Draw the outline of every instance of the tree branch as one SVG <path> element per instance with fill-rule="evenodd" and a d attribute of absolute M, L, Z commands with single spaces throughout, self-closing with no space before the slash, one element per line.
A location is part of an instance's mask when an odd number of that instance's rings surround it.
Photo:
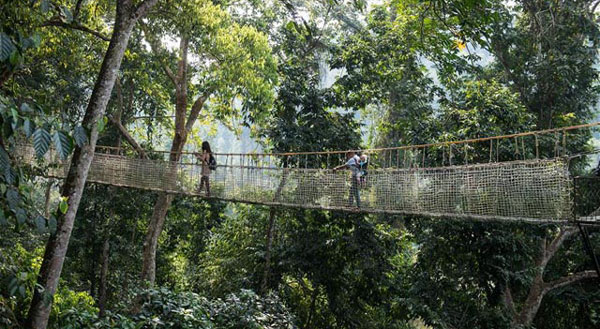
<path fill-rule="evenodd" d="M 514 303 L 511 290 L 507 283 L 504 290 L 503 297 L 504 303 L 513 317 L 517 314 Z"/>
<path fill-rule="evenodd" d="M 39 26 L 44 27 L 52 26 L 64 28 L 77 30 L 88 33 L 97 37 L 104 41 L 110 41 L 110 37 L 106 36 L 99 32 L 91 29 L 76 22 L 68 23 L 58 20 L 54 19 L 43 23 Z"/>
<path fill-rule="evenodd" d="M 136 20 L 140 18 L 145 16 L 150 9 L 156 4 L 158 0 L 146 0 L 142 2 L 141 2 L 135 10 L 133 16 L 134 19 Z"/>
<path fill-rule="evenodd" d="M 78 0 L 75 5 L 73 12 L 73 20 L 77 20 L 77 19 L 79 15 L 82 4 L 84 0 Z"/>
<path fill-rule="evenodd" d="M 164 53 L 163 49 L 158 43 L 150 34 L 145 24 L 140 22 L 141 29 L 146 39 L 150 45 L 152 50 L 157 56 L 159 60 L 158 60 L 163 70 L 175 86 L 178 89 L 178 80 L 177 78 L 169 66 L 160 58 L 162 53 Z"/>
<path fill-rule="evenodd" d="M 202 95 L 203 96 L 198 97 L 192 106 L 190 113 L 187 120 L 186 121 L 185 127 L 186 135 L 190 132 L 201 111 L 204 104 L 208 98 L 209 92 L 206 93 Z"/>
<path fill-rule="evenodd" d="M 569 276 L 566 276 L 544 284 L 544 289 L 545 293 L 558 288 L 586 279 L 597 277 L 596 271 L 591 270 L 587 270 L 589 271 L 584 271 L 573 274 Z"/>
<path fill-rule="evenodd" d="M 596 1 L 592 6 L 590 10 L 590 13 L 593 15 L 596 10 L 596 9 L 600 3 L 600 1 Z"/>
<path fill-rule="evenodd" d="M 570 228 L 568 229 L 562 229 L 553 241 L 547 246 L 543 257 L 542 266 L 545 267 L 546 265 L 555 254 L 563 243 L 574 234 L 578 231 L 574 228 Z"/>
<path fill-rule="evenodd" d="M 114 124 L 121 134 L 126 140 L 136 151 L 142 158 L 147 158 L 147 154 L 146 153 L 143 149 L 137 142 L 129 133 L 126 129 L 121 123 L 120 121 L 119 121 L 111 115 L 108 115 L 109 120 Z"/>

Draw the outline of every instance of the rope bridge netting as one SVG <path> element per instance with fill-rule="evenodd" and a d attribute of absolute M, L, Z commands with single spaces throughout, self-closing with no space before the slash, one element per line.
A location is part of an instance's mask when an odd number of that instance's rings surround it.
<path fill-rule="evenodd" d="M 574 219 L 573 183 L 566 154 L 568 133 L 575 129 L 588 128 L 597 124 L 471 140 L 368 150 L 360 151 L 369 157 L 368 174 L 355 184 L 349 170 L 334 172 L 331 168 L 345 162 L 346 151 L 289 153 L 215 154 L 218 166 L 210 175 L 210 197 L 227 201 L 317 209 L 358 211 L 362 212 L 455 217 L 483 220 L 517 220 L 541 222 L 554 222 Z M 199 190 L 201 175 L 201 165 L 193 153 L 182 153 L 179 162 L 167 162 L 169 152 L 151 152 L 147 158 L 136 158 L 134 153 L 115 148 L 98 146 L 88 176 L 88 182 L 205 197 L 205 192 Z M 33 146 L 23 145 L 18 152 L 22 162 L 33 164 L 45 163 L 44 176 L 62 178 L 66 176 L 69 160 L 60 160 L 55 152 L 49 152 L 42 161 L 36 158 Z M 356 201 L 356 193 L 360 198 L 360 208 Z"/>

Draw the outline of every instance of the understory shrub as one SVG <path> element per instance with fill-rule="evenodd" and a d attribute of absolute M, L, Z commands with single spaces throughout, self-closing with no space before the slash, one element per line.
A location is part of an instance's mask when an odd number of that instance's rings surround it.
<path fill-rule="evenodd" d="M 258 296 L 252 290 L 242 290 L 235 294 L 230 294 L 223 298 L 210 300 L 195 293 L 189 292 L 174 292 L 165 288 L 144 290 L 137 295 L 142 304 L 140 311 L 135 314 L 130 314 L 131 303 L 123 303 L 120 310 L 116 312 L 108 312 L 102 319 L 98 319 L 97 310 L 88 307 L 82 308 L 75 306 L 61 314 L 58 320 L 53 324 L 52 328 L 113 329 L 190 329 L 194 328 L 229 329 L 296 328 L 293 317 L 286 307 L 276 295 L 269 295 L 265 297 Z"/>

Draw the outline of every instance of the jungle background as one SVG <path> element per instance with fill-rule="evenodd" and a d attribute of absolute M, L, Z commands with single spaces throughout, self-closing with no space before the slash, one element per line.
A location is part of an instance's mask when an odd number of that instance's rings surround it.
<path fill-rule="evenodd" d="M 87 183 L 77 205 L 66 196 L 62 181 L 39 178 L 36 171 L 21 165 L 12 157 L 22 138 L 29 138 L 41 157 L 52 147 L 64 156 L 80 156 L 89 143 L 119 147 L 135 157 L 159 150 L 194 152 L 208 139 L 216 152 L 282 152 L 323 151 L 408 145 L 508 134 L 598 121 L 599 1 L 511 0 L 380 0 L 267 0 L 1 0 L 0 15 L 0 328 L 179 328 L 598 328 L 600 324 L 600 289 L 592 264 L 574 228 L 511 222 L 477 222 L 453 219 L 355 214 L 228 203 Z M 593 132 L 578 134 L 568 145 L 570 153 L 579 153 L 600 148 L 599 134 Z M 103 80 L 115 71 L 103 110 L 92 114 Z M 593 154 L 574 167 L 574 174 L 586 175 L 599 160 Z M 118 64 L 107 59 L 125 33 L 130 30 Z M 52 259 L 61 260 L 56 292 L 50 282 Z M 590 228 L 591 241 L 600 255 L 600 234 Z M 66 255 L 47 251 L 66 241 Z"/>

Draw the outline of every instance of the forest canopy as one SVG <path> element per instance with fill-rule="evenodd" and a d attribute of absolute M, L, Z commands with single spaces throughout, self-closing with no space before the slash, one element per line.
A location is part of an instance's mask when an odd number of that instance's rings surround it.
<path fill-rule="evenodd" d="M 357 211 L 359 188 L 365 201 L 369 179 L 366 168 L 357 175 L 347 162 L 363 160 L 331 151 L 397 148 L 551 129 L 559 131 L 527 150 L 523 139 L 445 150 L 427 156 L 424 150 L 408 154 L 419 167 L 469 164 L 479 161 L 537 158 L 540 153 L 570 155 L 569 177 L 585 177 L 585 184 L 576 186 L 574 211 L 600 209 L 600 168 L 600 135 L 595 127 L 559 135 L 561 128 L 600 122 L 599 96 L 600 1 L 522 0 L 236 0 L 5 0 L 0 3 L 0 328 L 391 328 L 597 328 L 600 324 L 600 286 L 597 271 L 600 249 L 599 225 L 582 226 L 495 220 L 485 221 L 411 214 L 366 213 Z M 291 171 L 303 165 L 307 172 L 333 172 L 334 168 L 351 169 L 339 173 L 353 211 L 237 203 L 217 198 L 221 188 L 213 179 L 229 164 L 212 153 L 244 154 L 249 169 L 263 153 L 295 154 L 269 166 L 284 173 L 269 197 L 278 201 Z M 97 151 L 103 148 L 110 156 L 177 164 L 193 159 L 198 165 L 198 196 L 101 184 L 87 179 Z M 61 178 L 47 175 L 58 170 L 49 161 L 51 155 L 68 162 Z M 373 159 L 370 171 L 393 156 L 400 160 L 399 152 Z M 313 190 L 317 180 L 297 183 L 297 189 Z M 21 155 L 30 146 L 34 165 L 23 162 Z M 178 175 L 166 169 L 157 179 L 167 181 Z M 300 152 L 323 152 L 313 158 L 295 156 Z M 463 163 L 452 163 L 452 156 L 462 157 Z"/>

